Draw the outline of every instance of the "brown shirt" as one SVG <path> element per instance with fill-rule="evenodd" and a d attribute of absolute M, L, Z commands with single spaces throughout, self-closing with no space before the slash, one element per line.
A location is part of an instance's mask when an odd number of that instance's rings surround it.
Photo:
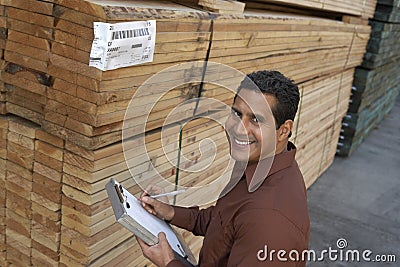
<path fill-rule="evenodd" d="M 254 192 L 249 192 L 250 181 L 253 177 L 256 164 L 250 165 L 245 169 L 245 174 L 231 191 L 217 201 L 216 205 L 202 210 L 197 207 L 188 208 L 174 207 L 175 215 L 171 223 L 192 232 L 196 235 L 204 236 L 203 246 L 200 252 L 199 267 L 212 266 L 272 266 L 277 267 L 282 266 L 305 267 L 305 261 L 301 261 L 301 252 L 308 248 L 309 234 L 309 219 L 305 187 L 302 175 L 295 160 L 295 146 L 289 142 L 288 150 L 275 156 L 273 163 L 265 179 Z M 184 266 L 179 261 L 175 260 L 166 265 L 170 267 Z M 284 250 L 286 254 L 279 254 L 278 250 Z M 299 260 L 292 260 L 298 256 Z M 259 164 L 264 164 L 261 160 Z"/>

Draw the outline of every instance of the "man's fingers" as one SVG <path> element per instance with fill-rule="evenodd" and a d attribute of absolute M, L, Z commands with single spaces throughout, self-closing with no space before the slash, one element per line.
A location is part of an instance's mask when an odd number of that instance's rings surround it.
<path fill-rule="evenodd" d="M 146 196 L 142 198 L 141 199 L 142 205 L 145 210 L 151 214 L 158 216 L 158 214 L 160 211 L 160 206 L 161 202 L 159 202 L 159 201 L 147 196 Z"/>
<path fill-rule="evenodd" d="M 141 199 L 143 203 L 144 203 L 153 207 L 154 210 L 158 210 L 156 209 L 160 208 L 160 206 L 161 202 L 158 201 L 153 198 L 146 196 Z"/>
<path fill-rule="evenodd" d="M 150 195 L 146 192 L 148 191 L 144 191 L 144 193 L 143 191 L 140 197 L 141 198 L 145 197 L 143 196 L 148 196 Z"/>
<path fill-rule="evenodd" d="M 159 243 L 166 242 L 168 242 L 166 238 L 166 236 L 164 232 L 160 232 L 158 235 Z"/>
<path fill-rule="evenodd" d="M 149 246 L 142 240 L 136 236 L 135 236 L 137 241 L 143 252 L 149 248 Z"/>

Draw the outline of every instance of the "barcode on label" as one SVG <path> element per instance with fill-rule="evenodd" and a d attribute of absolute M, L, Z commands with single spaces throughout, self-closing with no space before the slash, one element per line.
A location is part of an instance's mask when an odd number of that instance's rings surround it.
<path fill-rule="evenodd" d="M 112 32 L 112 40 L 125 39 L 129 38 L 133 38 L 138 37 L 151 35 L 148 28 L 141 28 L 139 29 L 128 30 L 116 31 Z"/>

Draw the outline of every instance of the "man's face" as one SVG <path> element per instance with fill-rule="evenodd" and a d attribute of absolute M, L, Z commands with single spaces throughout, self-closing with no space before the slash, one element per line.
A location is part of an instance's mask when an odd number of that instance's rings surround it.
<path fill-rule="evenodd" d="M 254 90 L 242 89 L 239 93 L 234 102 L 232 107 L 232 111 L 226 122 L 226 130 L 230 144 L 231 150 L 231 155 L 235 160 L 240 161 L 256 162 L 267 157 L 274 155 L 276 143 L 276 138 L 275 121 L 270 108 L 274 105 L 276 100 L 274 96 L 262 93 Z"/>

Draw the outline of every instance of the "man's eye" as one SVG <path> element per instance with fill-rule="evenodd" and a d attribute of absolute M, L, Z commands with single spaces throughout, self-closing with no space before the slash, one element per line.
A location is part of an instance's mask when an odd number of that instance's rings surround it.
<path fill-rule="evenodd" d="M 239 117 L 242 115 L 237 111 L 232 109 L 232 115 L 234 115 L 235 117 Z"/>
<path fill-rule="evenodd" d="M 258 123 L 259 121 L 255 116 L 252 120 L 253 123 Z"/>

